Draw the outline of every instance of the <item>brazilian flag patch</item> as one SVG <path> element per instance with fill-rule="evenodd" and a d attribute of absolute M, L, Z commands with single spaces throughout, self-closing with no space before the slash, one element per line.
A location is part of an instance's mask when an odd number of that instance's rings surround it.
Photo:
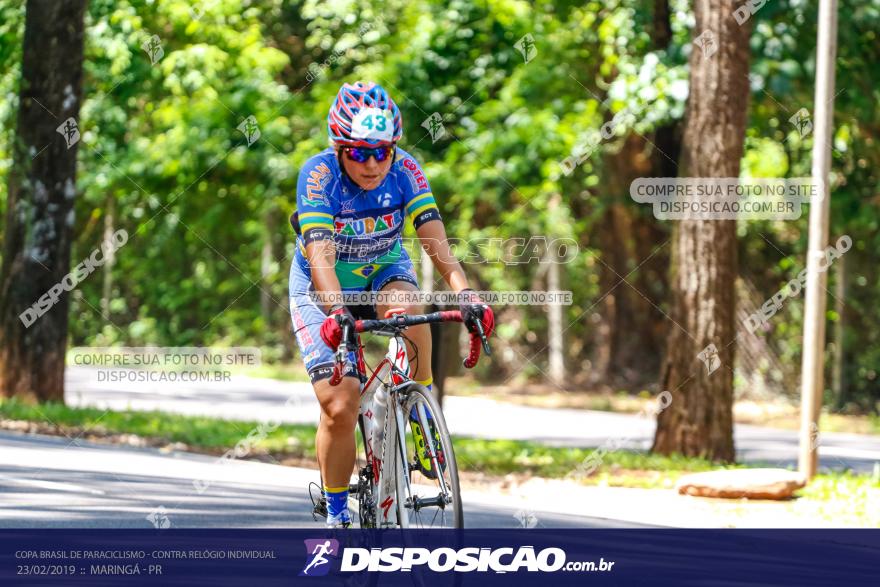
<path fill-rule="evenodd" d="M 351 272 L 363 278 L 367 278 L 380 267 L 376 264 L 368 264 L 359 267 Z"/>

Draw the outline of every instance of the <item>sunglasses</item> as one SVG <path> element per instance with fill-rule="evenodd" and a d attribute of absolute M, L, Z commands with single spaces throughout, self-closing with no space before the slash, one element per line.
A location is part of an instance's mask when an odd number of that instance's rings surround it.
<path fill-rule="evenodd" d="M 348 158 L 353 161 L 359 163 L 364 163 L 368 161 L 370 157 L 374 157 L 377 162 L 383 162 L 390 157 L 393 151 L 393 146 L 382 146 L 377 148 L 354 147 L 346 147 L 342 150 L 347 153 Z"/>

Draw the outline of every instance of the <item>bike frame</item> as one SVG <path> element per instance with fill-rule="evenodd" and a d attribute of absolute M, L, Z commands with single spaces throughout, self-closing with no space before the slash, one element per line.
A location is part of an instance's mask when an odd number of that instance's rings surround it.
<path fill-rule="evenodd" d="M 349 334 L 367 331 L 390 338 L 388 351 L 368 380 L 366 376 L 366 364 L 359 334 L 356 339 L 356 369 L 361 383 L 358 421 L 365 450 L 366 466 L 358 472 L 358 484 L 349 488 L 358 495 L 361 520 L 377 527 L 409 527 L 409 517 L 406 506 L 401 500 L 411 495 L 410 468 L 406 453 L 405 416 L 401 408 L 407 397 L 407 391 L 413 384 L 410 374 L 410 366 L 402 333 L 405 327 L 433 322 L 462 322 L 460 311 L 444 311 L 421 315 L 408 316 L 401 308 L 387 311 L 385 320 L 358 320 L 353 332 L 348 325 L 343 326 L 342 341 L 336 351 L 336 362 L 329 384 L 336 385 L 341 381 L 349 356 Z M 475 366 L 479 358 L 481 346 L 490 355 L 488 341 L 481 322 L 477 321 L 471 336 L 469 354 L 462 364 L 469 369 Z M 373 411 L 375 393 L 381 388 L 386 394 L 387 400 L 384 422 L 378 422 Z M 379 454 L 374 454 L 373 439 L 380 428 L 384 434 Z M 424 406 L 419 406 L 418 417 L 423 426 L 428 421 Z M 430 450 L 435 470 L 440 470 L 436 450 Z M 445 494 L 449 491 L 444 479 L 440 476 L 441 491 Z M 412 508 L 419 509 L 421 502 L 413 497 Z"/>
<path fill-rule="evenodd" d="M 378 527 L 397 526 L 408 527 L 408 518 L 405 508 L 397 499 L 404 494 L 405 480 L 408 484 L 408 465 L 406 459 L 405 439 L 402 433 L 405 428 L 399 400 L 399 390 L 411 383 L 409 361 L 402 336 L 391 336 L 389 342 L 388 351 L 369 379 L 361 388 L 359 415 L 367 462 L 371 469 L 371 493 L 375 496 L 374 505 L 377 517 L 376 523 Z M 381 385 L 388 397 L 384 422 L 376 422 L 372 409 L 374 395 Z M 373 453 L 373 440 L 375 433 L 380 425 L 385 433 L 379 456 Z M 359 343 L 358 357 L 359 371 L 365 365 L 362 347 Z M 390 463 L 397 463 L 400 474 L 394 475 L 394 468 L 386 467 Z M 396 456 L 389 448 L 397 451 Z"/>

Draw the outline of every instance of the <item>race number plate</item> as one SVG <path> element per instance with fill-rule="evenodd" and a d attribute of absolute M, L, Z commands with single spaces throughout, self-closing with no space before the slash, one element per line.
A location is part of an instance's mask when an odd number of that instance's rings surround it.
<path fill-rule="evenodd" d="M 377 108 L 363 108 L 353 117 L 351 136 L 356 139 L 361 139 L 381 141 L 391 141 L 393 134 L 393 122 L 390 110 L 384 110 Z"/>

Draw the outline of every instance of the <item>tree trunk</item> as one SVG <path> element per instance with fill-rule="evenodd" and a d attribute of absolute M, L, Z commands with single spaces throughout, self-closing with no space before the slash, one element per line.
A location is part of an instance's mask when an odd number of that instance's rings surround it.
<path fill-rule="evenodd" d="M 628 194 L 630 183 L 640 177 L 654 175 L 653 160 L 647 156 L 650 149 L 644 137 L 634 134 L 628 136 L 619 151 L 604 157 L 608 171 L 606 193 L 610 202 L 597 230 L 599 247 L 601 251 L 600 276 L 600 290 L 603 296 L 601 308 L 602 322 L 597 332 L 600 341 L 597 347 L 605 350 L 597 355 L 597 371 L 602 373 L 602 378 L 614 384 L 619 381 L 621 385 L 643 384 L 654 380 L 660 362 L 658 332 L 665 317 L 656 308 L 662 300 L 657 297 L 658 284 L 646 282 L 647 276 L 663 257 L 652 250 L 665 240 L 657 220 L 652 217 L 643 218 L 630 200 Z M 644 242 L 646 238 L 654 238 L 653 243 Z"/>
<path fill-rule="evenodd" d="M 630 209 L 618 202 L 609 205 L 598 229 L 598 234 L 602 261 L 599 268 L 599 280 L 602 299 L 601 307 L 602 323 L 597 332 L 599 339 L 598 347 L 603 350 L 597 357 L 598 370 L 605 381 L 630 380 L 633 374 L 631 367 L 636 357 L 642 354 L 642 336 L 644 324 L 639 323 L 636 308 L 638 295 L 624 280 L 631 283 L 632 276 L 627 276 L 634 267 L 630 235 Z M 614 198 L 619 198 L 619 193 L 615 193 Z"/>
<path fill-rule="evenodd" d="M 597 337 L 596 370 L 604 381 L 626 385 L 653 383 L 661 362 L 662 341 L 666 333 L 666 316 L 658 309 L 668 296 L 667 269 L 669 264 L 667 249 L 662 245 L 668 238 L 666 229 L 651 213 L 633 206 L 627 194 L 632 181 L 639 177 L 675 177 L 677 173 L 677 159 L 681 149 L 679 124 L 672 122 L 655 130 L 651 141 L 634 133 L 629 136 L 619 152 L 605 158 L 609 172 L 608 195 L 614 199 L 598 229 L 603 262 L 600 268 L 600 287 L 604 297 L 601 306 L 602 321 L 595 330 Z M 654 0 L 652 44 L 657 51 L 667 49 L 673 39 L 668 0 Z M 621 281 L 625 275 L 630 286 Z"/>
<path fill-rule="evenodd" d="M 262 220 L 263 236 L 263 240 L 261 252 L 261 277 L 260 300 L 261 315 L 265 323 L 267 330 L 271 330 L 273 302 L 271 294 L 272 285 L 271 280 L 272 265 L 274 258 L 273 236 L 276 231 L 273 225 L 274 207 L 270 206 L 264 211 Z"/>
<path fill-rule="evenodd" d="M 661 375 L 662 388 L 672 393 L 671 405 L 659 414 L 653 451 L 666 454 L 677 452 L 689 456 L 705 456 L 714 460 L 734 461 L 732 416 L 734 348 L 735 280 L 737 272 L 735 220 L 687 220 L 677 222 L 673 230 L 671 279 L 672 301 L 672 320 Z M 743 4 L 742 0 L 695 0 L 695 37 L 711 30 L 714 51 L 703 51 L 695 42 L 690 59 L 690 87 L 684 135 L 681 168 L 682 175 L 692 177 L 738 177 L 743 149 L 748 97 L 749 27 L 736 24 L 733 11 Z M 720 366 L 708 360 L 709 369 L 698 357 L 711 344 L 716 345 Z"/>
<path fill-rule="evenodd" d="M 548 368 L 549 379 L 556 385 L 562 385 L 566 380 L 564 356 L 564 339 L 563 308 L 560 304 L 548 304 L 547 308 Z M 546 279 L 547 291 L 561 291 L 562 270 L 559 264 L 563 261 L 558 258 L 558 251 L 556 247 L 548 247 L 545 255 Z M 549 236 L 551 240 L 558 236 L 554 229 L 564 222 L 560 214 L 561 204 L 561 195 L 553 194 L 549 201 Z"/>
<path fill-rule="evenodd" d="M 113 279 L 113 268 L 115 264 L 115 249 L 109 248 L 104 256 L 102 293 L 101 306 L 102 318 L 108 322 L 110 318 L 110 304 L 112 299 Z M 109 195 L 106 200 L 105 208 L 103 242 L 113 242 L 113 235 L 115 231 L 115 196 Z"/>
<path fill-rule="evenodd" d="M 835 261 L 836 277 L 834 299 L 836 318 L 834 325 L 834 352 L 832 368 L 832 386 L 835 408 L 839 410 L 846 404 L 844 373 L 844 348 L 846 304 L 846 285 L 847 273 L 845 255 Z"/>
<path fill-rule="evenodd" d="M 25 311 L 69 273 L 73 218 L 73 204 L 76 191 L 75 174 L 78 134 L 73 124 L 78 118 L 80 106 L 84 32 L 84 13 L 87 0 L 28 0 L 26 11 L 20 103 L 11 172 L 8 181 L 8 197 L 3 264 L 0 270 L 0 395 L 21 397 L 28 400 L 63 400 L 65 353 L 67 341 L 69 294 L 63 289 L 51 309 L 37 317 L 46 303 L 24 315 Z"/>
<path fill-rule="evenodd" d="M 649 309 L 653 318 L 650 322 L 652 334 L 650 352 L 642 361 L 644 371 L 659 372 L 663 351 L 663 344 L 668 334 L 668 319 L 659 309 L 669 298 L 668 269 L 670 260 L 669 251 L 665 244 L 669 238 L 668 226 L 656 220 L 652 212 L 642 206 L 633 220 L 633 234 L 637 257 L 641 266 L 635 277 L 635 286 L 654 303 Z M 650 158 L 651 168 L 650 177 L 676 177 L 678 173 L 678 162 L 681 152 L 681 121 L 674 120 L 654 130 Z M 673 40 L 669 0 L 654 0 L 654 8 L 652 42 L 655 50 L 668 50 Z"/>
<path fill-rule="evenodd" d="M 564 361 L 564 340 L 563 307 L 558 304 L 552 304 L 547 306 L 548 316 L 548 337 L 549 359 L 548 363 L 549 369 L 548 374 L 552 382 L 561 386 L 566 380 Z M 561 291 L 561 280 L 560 275 L 561 271 L 559 261 L 554 252 L 554 256 L 550 258 L 547 276 L 547 291 Z"/>
<path fill-rule="evenodd" d="M 669 0 L 654 0 L 653 29 L 652 36 L 653 44 L 656 49 L 664 49 L 668 47 L 672 40 L 673 33 L 671 25 L 671 14 L 669 6 Z"/>

